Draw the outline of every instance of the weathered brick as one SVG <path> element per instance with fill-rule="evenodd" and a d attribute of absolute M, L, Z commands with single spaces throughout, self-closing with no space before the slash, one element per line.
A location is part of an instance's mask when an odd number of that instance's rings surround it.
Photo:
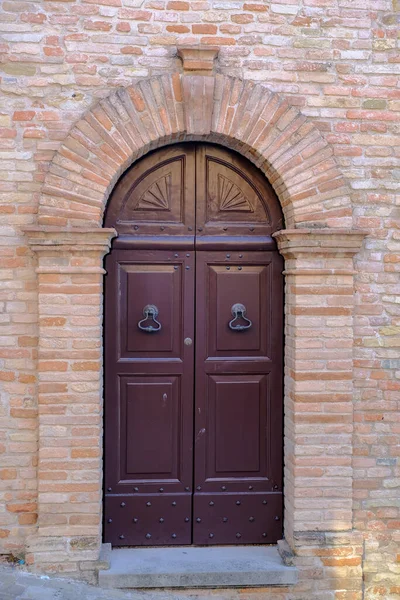
<path fill-rule="evenodd" d="M 6 416 L 0 426 L 3 501 L 0 552 L 23 549 L 24 537 L 37 528 L 36 484 L 54 486 L 40 492 L 39 526 L 57 534 L 57 542 L 39 535 L 41 545 L 28 554 L 27 563 L 47 564 L 47 569 L 81 571 L 76 562 L 62 563 L 67 551 L 66 539 L 73 538 L 76 553 L 98 535 L 101 445 L 99 423 L 89 419 L 100 414 L 101 288 L 92 291 L 88 278 L 101 285 L 101 273 L 75 275 L 68 269 L 102 268 L 102 258 L 83 251 L 72 259 L 60 247 L 45 265 L 60 271 L 35 274 L 36 260 L 19 231 L 39 217 L 41 224 L 90 227 L 101 225 L 103 202 L 127 164 L 160 143 L 184 139 L 186 122 L 192 124 L 189 107 L 204 108 L 214 133 L 201 133 L 203 140 L 225 144 L 251 157 L 270 179 L 280 199 L 287 228 L 367 228 L 369 238 L 355 260 L 339 256 L 329 260 L 314 247 L 303 257 L 286 255 L 286 470 L 286 537 L 295 544 L 301 584 L 292 590 L 254 590 L 251 595 L 343 600 L 370 600 L 396 594 L 398 508 L 390 504 L 398 484 L 399 325 L 398 280 L 399 265 L 398 202 L 398 114 L 400 110 L 396 47 L 398 0 L 352 1 L 306 0 L 303 7 L 290 0 L 248 3 L 166 0 L 148 0 L 142 4 L 123 0 L 32 2 L 3 0 L 4 30 L 1 46 L 3 103 L 0 108 L 0 135 L 3 161 L 0 180 L 2 241 L 0 270 L 5 298 L 0 297 L 2 410 Z M 221 46 L 209 94 L 181 83 L 176 46 L 197 46 Z M 83 477 L 97 472 L 96 490 L 82 492 L 70 475 L 79 472 Z M 354 543 L 329 530 L 339 529 L 362 533 L 365 538 Z M 108 106 L 111 114 L 95 109 L 97 99 L 111 95 L 117 104 Z M 152 81 L 155 88 L 134 86 L 137 81 L 162 72 L 163 76 Z M 73 130 L 87 110 L 93 117 L 92 124 Z M 40 451 L 37 455 L 37 400 L 40 408 Z M 296 115 L 298 107 L 308 118 L 302 125 Z M 189 89 L 196 89 L 196 100 L 188 104 Z M 211 75 L 210 61 L 197 64 Z M 126 101 L 115 89 L 128 88 Z M 44 180 L 52 192 L 42 194 Z M 365 581 L 361 588 L 361 554 Z M 344 252 L 344 239 L 336 247 Z"/>

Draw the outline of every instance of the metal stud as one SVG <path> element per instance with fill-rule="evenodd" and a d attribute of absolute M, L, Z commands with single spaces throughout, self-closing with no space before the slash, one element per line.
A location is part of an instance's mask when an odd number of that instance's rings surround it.
<path fill-rule="evenodd" d="M 139 226 L 137 225 L 136 226 L 135 224 L 134 229 L 136 232 L 139 228 Z"/>
<path fill-rule="evenodd" d="M 138 522 L 138 518 L 133 518 L 133 523 L 137 523 Z"/>
<path fill-rule="evenodd" d="M 120 506 L 122 507 L 122 508 L 126 506 L 125 502 L 121 502 Z"/>
<path fill-rule="evenodd" d="M 190 253 L 187 253 L 186 256 L 187 257 L 189 258 L 190 257 Z"/>
<path fill-rule="evenodd" d="M 163 231 L 165 230 L 165 226 L 160 226 L 160 230 Z"/>
<path fill-rule="evenodd" d="M 228 266 L 227 265 L 226 270 L 230 270 L 230 266 Z"/>
<path fill-rule="evenodd" d="M 190 270 L 190 266 L 186 266 L 186 268 L 185 266 L 186 270 Z"/>
<path fill-rule="evenodd" d="M 227 231 L 229 229 L 227 227 L 223 227 L 223 231 Z"/>
<path fill-rule="evenodd" d="M 241 501 L 237 500 L 236 503 L 236 505 L 241 505 Z"/>
<path fill-rule="evenodd" d="M 278 485 L 274 485 L 273 487 L 274 489 L 278 489 Z"/>
<path fill-rule="evenodd" d="M 267 533 L 264 532 L 262 535 L 264 538 L 267 537 Z"/>
<path fill-rule="evenodd" d="M 134 492 L 138 492 L 139 490 L 139 488 L 138 487 L 134 487 Z"/>
<path fill-rule="evenodd" d="M 204 229 L 202 227 L 198 227 L 198 231 L 200 232 Z"/>
<path fill-rule="evenodd" d="M 109 486 L 107 489 L 108 492 L 111 492 L 112 490 L 111 486 L 110 488 Z"/>
<path fill-rule="evenodd" d="M 112 523 L 112 519 L 110 517 L 107 521 L 107 523 Z"/>
<path fill-rule="evenodd" d="M 254 231 L 254 227 L 250 227 L 249 229 L 251 232 Z"/>
<path fill-rule="evenodd" d="M 125 540 L 125 537 L 122 533 L 120 536 L 119 534 L 119 539 L 123 540 L 124 538 Z"/>
<path fill-rule="evenodd" d="M 171 536 L 174 540 L 177 536 L 174 532 Z"/>
<path fill-rule="evenodd" d="M 151 534 L 149 533 L 147 533 L 145 537 L 147 538 L 145 539 L 150 539 L 151 538 Z"/>
<path fill-rule="evenodd" d="M 185 522 L 189 522 L 190 520 L 190 518 L 189 517 L 185 517 L 184 521 L 185 519 Z"/>
<path fill-rule="evenodd" d="M 241 538 L 241 534 L 239 532 L 237 533 L 236 534 L 236 538 Z"/>
<path fill-rule="evenodd" d="M 151 502 L 147 502 L 146 505 L 148 507 L 152 506 L 151 505 Z"/>
<path fill-rule="evenodd" d="M 176 253 L 174 255 L 175 258 L 178 258 L 179 255 Z"/>
<path fill-rule="evenodd" d="M 193 229 L 193 227 L 189 226 L 188 229 L 188 231 L 192 231 Z"/>
<path fill-rule="evenodd" d="M 209 506 L 214 506 L 214 502 L 212 501 L 210 501 L 209 504 Z"/>
<path fill-rule="evenodd" d="M 228 518 L 227 517 L 223 517 L 223 521 L 224 523 L 228 522 Z"/>
<path fill-rule="evenodd" d="M 227 487 L 226 489 L 226 486 L 221 486 L 221 490 L 224 491 L 226 491 Z"/>
<path fill-rule="evenodd" d="M 243 254 L 239 254 L 239 258 L 243 258 Z"/>
<path fill-rule="evenodd" d="M 199 523 L 201 522 L 201 518 L 197 517 L 199 518 L 196 518 L 196 522 Z"/>
<path fill-rule="evenodd" d="M 159 492 L 161 493 L 164 492 L 164 488 L 160 487 L 162 488 L 159 488 Z"/>
<path fill-rule="evenodd" d="M 251 484 L 248 489 L 251 490 L 253 490 L 253 486 Z"/>
<path fill-rule="evenodd" d="M 197 491 L 200 491 L 201 490 L 201 486 L 200 485 L 196 487 Z"/>
<path fill-rule="evenodd" d="M 279 516 L 275 516 L 275 521 L 279 521 L 280 519 L 280 517 Z"/>
<path fill-rule="evenodd" d="M 252 522 L 256 521 L 255 520 L 255 518 L 251 516 L 250 518 L 249 516 L 249 521 Z"/>
<path fill-rule="evenodd" d="M 209 535 L 210 538 L 213 538 L 214 536 L 213 532 L 212 534 L 211 532 Z"/>
<path fill-rule="evenodd" d="M 172 506 L 176 506 L 177 504 L 174 500 L 172 503 Z"/>
<path fill-rule="evenodd" d="M 187 486 L 183 489 L 185 489 L 185 491 L 190 491 L 190 487 Z"/>
<path fill-rule="evenodd" d="M 267 500 L 263 500 L 262 503 L 265 505 L 267 505 Z"/>
<path fill-rule="evenodd" d="M 240 267 L 239 265 L 238 270 L 241 271 L 242 269 L 241 265 Z"/>
<path fill-rule="evenodd" d="M 230 254 L 226 254 L 226 258 L 230 258 L 231 255 Z"/>
<path fill-rule="evenodd" d="M 178 270 L 178 266 L 176 264 L 174 267 L 174 270 Z"/>

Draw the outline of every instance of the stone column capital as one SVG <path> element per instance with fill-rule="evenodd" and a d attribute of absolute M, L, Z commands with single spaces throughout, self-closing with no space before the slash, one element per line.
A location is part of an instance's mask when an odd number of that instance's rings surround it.
<path fill-rule="evenodd" d="M 54 226 L 31 226 L 24 229 L 31 250 L 38 255 L 38 266 L 35 272 L 39 274 L 60 273 L 78 274 L 79 273 L 104 274 L 105 272 L 101 265 L 103 256 L 109 252 L 112 240 L 117 234 L 113 228 L 62 228 Z"/>
<path fill-rule="evenodd" d="M 280 230 L 272 235 L 276 240 L 280 253 L 287 259 L 322 257 L 331 258 L 350 258 L 354 255 L 359 252 L 364 238 L 367 236 L 368 232 L 364 230 L 338 228 L 336 229 L 323 228 L 317 229 L 292 229 Z"/>
<path fill-rule="evenodd" d="M 28 240 L 29 245 L 34 252 L 59 252 L 68 253 L 97 251 L 103 254 L 107 253 L 110 248 L 111 241 L 117 234 L 114 228 L 62 228 L 54 226 L 30 226 L 23 230 Z"/>

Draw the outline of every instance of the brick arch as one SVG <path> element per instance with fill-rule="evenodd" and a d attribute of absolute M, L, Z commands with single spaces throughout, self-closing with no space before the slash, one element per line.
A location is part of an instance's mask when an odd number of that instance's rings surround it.
<path fill-rule="evenodd" d="M 218 74 L 214 76 L 167 74 L 140 81 L 127 88 L 121 88 L 89 109 L 76 124 L 54 157 L 44 183 L 39 210 L 39 224 L 63 227 L 101 227 L 105 204 L 118 177 L 137 159 L 152 149 L 168 144 L 192 140 L 205 140 L 223 145 L 239 152 L 261 169 L 273 186 L 281 202 L 287 227 L 352 227 L 352 214 L 349 190 L 334 158 L 332 149 L 315 126 L 283 97 L 270 91 L 265 85 Z"/>

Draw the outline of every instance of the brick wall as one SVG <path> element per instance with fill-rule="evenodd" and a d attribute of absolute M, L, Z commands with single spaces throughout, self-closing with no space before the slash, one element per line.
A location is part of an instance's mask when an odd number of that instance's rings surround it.
<path fill-rule="evenodd" d="M 2 0 L 0 10 L 1 46 L 0 151 L 0 237 L 0 294 L 0 416 L 0 542 L 4 552 L 24 550 L 25 539 L 36 529 L 37 449 L 37 422 L 36 355 L 38 320 L 35 260 L 21 229 L 36 222 L 41 187 L 52 160 L 74 123 L 93 105 L 116 88 L 130 86 L 136 79 L 183 70 L 175 47 L 196 44 L 220 46 L 217 72 L 262 83 L 282 95 L 316 126 L 333 149 L 338 165 L 352 188 L 353 225 L 370 233 L 356 261 L 355 293 L 353 397 L 354 420 L 347 421 L 340 402 L 331 407 L 323 398 L 305 411 L 304 435 L 309 436 L 321 413 L 333 421 L 335 436 L 353 436 L 353 528 L 363 534 L 364 597 L 390 599 L 400 593 L 399 574 L 400 539 L 398 446 L 400 381 L 399 232 L 399 124 L 400 100 L 397 41 L 400 6 L 398 0 L 282 0 L 247 3 L 239 1 L 86 0 L 28 1 Z M 61 428 L 57 426 L 57 402 L 49 410 L 48 446 L 44 449 L 55 461 Z M 339 481 L 348 477 L 349 457 L 344 443 L 344 457 L 325 464 L 328 473 Z M 62 317 L 50 304 L 48 313 L 40 316 L 40 328 L 59 331 Z M 71 276 L 57 275 L 43 277 L 44 297 L 49 285 L 67 285 Z M 56 478 L 43 484 L 52 492 L 63 493 L 63 467 Z M 312 467 L 304 455 L 296 466 L 306 477 Z M 48 347 L 62 350 L 63 340 L 48 335 Z M 49 372 L 45 395 L 58 394 Z M 343 557 L 332 559 L 337 567 L 352 568 Z M 84 349 L 96 363 L 96 347 Z M 329 315 L 317 322 L 332 326 Z M 353 300 L 337 301 L 345 309 Z M 98 422 L 89 420 L 86 426 L 98 428 Z M 346 313 L 341 314 L 343 328 L 347 326 Z M 361 597 L 347 593 L 341 600 Z M 319 452 L 317 437 L 312 452 Z M 333 419 L 336 410 L 342 418 Z"/>

